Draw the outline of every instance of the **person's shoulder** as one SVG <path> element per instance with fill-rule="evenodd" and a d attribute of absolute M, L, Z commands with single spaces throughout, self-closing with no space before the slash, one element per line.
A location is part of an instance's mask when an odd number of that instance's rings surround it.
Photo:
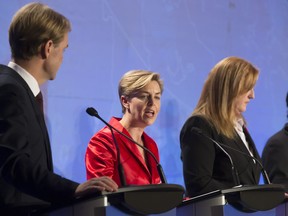
<path fill-rule="evenodd" d="M 268 139 L 266 143 L 266 146 L 271 146 L 282 145 L 287 143 L 288 137 L 287 133 L 285 132 L 285 128 L 282 129 L 278 131 L 270 137 Z M 288 148 L 288 145 L 287 146 Z"/>
<path fill-rule="evenodd" d="M 187 119 L 182 128 L 180 134 L 180 138 L 184 136 L 186 133 L 190 134 L 190 132 L 194 129 L 198 130 L 206 134 L 212 134 L 216 133 L 214 128 L 206 117 L 199 115 L 192 115 Z"/>
<path fill-rule="evenodd" d="M 0 64 L 0 75 L 7 75 L 12 76 L 17 74 L 17 72 L 13 69 L 9 67 L 6 65 Z"/>
<path fill-rule="evenodd" d="M 26 92 L 25 86 L 17 81 L 16 79 L 11 77 L 12 76 L 7 76 L 3 75 L 3 77 L 0 72 L 0 86 L 1 96 L 6 96 L 4 95 L 11 97 L 17 97 L 22 98 L 23 96 Z"/>
<path fill-rule="evenodd" d="M 288 136 L 286 132 L 285 127 L 280 130 L 276 132 L 276 133 L 269 137 L 263 149 L 262 156 L 266 157 L 267 156 L 272 152 L 279 151 L 279 150 L 283 151 L 287 151 L 288 149 L 288 144 L 287 146 L 288 140 Z"/>
<path fill-rule="evenodd" d="M 6 65 L 0 64 L 0 72 L 7 70 L 8 70 L 12 69 L 10 68 Z"/>
<path fill-rule="evenodd" d="M 184 127 L 187 126 L 185 127 L 189 126 L 187 127 L 191 126 L 196 127 L 198 126 L 209 125 L 209 121 L 203 116 L 199 115 L 191 115 L 186 121 L 184 124 Z"/>
<path fill-rule="evenodd" d="M 103 127 L 98 131 L 94 134 L 94 137 L 106 137 L 106 136 L 110 137 L 112 135 L 111 130 L 108 126 L 105 126 Z"/>
<path fill-rule="evenodd" d="M 0 82 L 1 92 L 5 89 L 11 91 L 11 90 L 16 91 L 18 90 L 23 91 L 23 89 L 25 86 L 25 82 L 23 79 L 16 71 L 9 67 L 5 65 L 0 65 Z"/>
<path fill-rule="evenodd" d="M 91 138 L 89 144 L 91 144 L 103 141 L 111 141 L 112 139 L 112 134 L 110 129 L 108 128 L 110 127 L 105 126 L 103 127 L 95 133 L 94 134 Z"/>

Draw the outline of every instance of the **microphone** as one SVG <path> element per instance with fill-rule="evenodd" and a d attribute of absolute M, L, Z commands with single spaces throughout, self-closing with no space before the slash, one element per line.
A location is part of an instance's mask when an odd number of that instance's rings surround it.
<path fill-rule="evenodd" d="M 109 127 L 111 131 L 113 130 L 112 129 L 116 131 L 120 134 L 140 147 L 150 154 L 156 163 L 158 173 L 160 177 L 162 183 L 167 184 L 166 176 L 165 175 L 163 169 L 161 165 L 158 161 L 154 154 L 147 148 L 138 143 L 134 140 L 114 127 L 104 120 L 93 107 L 90 107 L 86 109 L 86 111 L 89 115 L 97 118 L 103 122 L 103 123 Z M 120 152 L 117 150 L 119 153 L 117 154 L 119 162 L 118 160 L 119 165 L 120 163 Z M 115 143 L 116 140 L 112 132 L 113 138 Z M 118 149 L 119 147 L 120 146 L 116 147 Z M 123 171 L 123 168 L 122 169 Z"/>
<path fill-rule="evenodd" d="M 202 130 L 198 128 L 194 127 L 193 126 L 192 131 L 194 131 L 198 134 L 202 135 L 210 140 L 218 146 L 228 157 L 230 161 L 232 169 L 232 172 L 233 180 L 235 184 L 235 186 L 241 186 L 239 178 L 238 172 L 230 155 L 221 145 L 222 144 L 220 144 L 213 139 L 209 137 L 209 136 L 202 132 Z"/>
<path fill-rule="evenodd" d="M 115 137 L 114 133 L 112 129 L 112 126 L 110 125 L 106 122 L 99 116 L 97 111 L 93 108 L 87 108 L 86 111 L 89 115 L 94 116 L 98 118 L 106 124 L 109 128 L 111 132 L 114 143 L 116 148 L 117 154 L 118 168 L 120 180 L 122 186 L 126 186 L 126 183 L 124 171 L 122 164 L 120 161 L 120 151 L 119 146 Z"/>
<path fill-rule="evenodd" d="M 197 132 L 197 133 L 202 135 L 209 139 L 218 146 L 221 146 L 237 152 L 256 161 L 257 163 L 261 168 L 261 172 L 264 178 L 265 183 L 267 184 L 271 184 L 271 182 L 266 171 L 263 166 L 261 162 L 255 157 L 251 155 L 245 153 L 241 151 L 229 146 L 222 143 L 219 143 L 217 142 L 202 131 L 201 129 L 195 127 L 191 130 Z"/>

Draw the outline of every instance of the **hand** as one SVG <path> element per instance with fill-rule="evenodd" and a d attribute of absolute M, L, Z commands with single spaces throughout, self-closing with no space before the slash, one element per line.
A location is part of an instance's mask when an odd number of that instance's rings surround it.
<path fill-rule="evenodd" d="M 285 197 L 287 200 L 288 196 L 288 193 L 285 193 Z"/>
<path fill-rule="evenodd" d="M 87 181 L 79 185 L 76 189 L 74 197 L 80 197 L 99 191 L 108 191 L 110 192 L 117 191 L 118 187 L 118 186 L 111 178 L 104 176 L 96 178 L 89 179 L 88 181 Z"/>

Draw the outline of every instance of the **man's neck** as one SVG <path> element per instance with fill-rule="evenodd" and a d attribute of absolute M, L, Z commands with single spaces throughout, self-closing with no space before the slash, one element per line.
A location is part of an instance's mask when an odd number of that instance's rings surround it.
<path fill-rule="evenodd" d="M 40 76 L 43 74 L 42 65 L 42 61 L 36 58 L 33 58 L 29 60 L 18 59 L 14 59 L 10 61 L 16 62 L 15 63 L 23 68 L 35 78 L 39 85 L 40 87 L 44 82 L 48 81 L 42 77 L 44 76 Z"/>

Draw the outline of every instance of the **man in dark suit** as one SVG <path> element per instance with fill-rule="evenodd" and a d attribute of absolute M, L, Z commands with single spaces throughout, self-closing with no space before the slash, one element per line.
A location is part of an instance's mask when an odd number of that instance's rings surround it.
<path fill-rule="evenodd" d="M 271 180 L 271 182 L 278 184 L 284 184 L 287 192 L 288 192 L 288 122 L 287 122 L 282 129 L 269 138 L 263 150 L 262 155 L 263 165 L 267 172 Z M 286 105 L 288 110 L 288 91 L 287 93 L 286 100 Z M 287 120 L 288 118 L 288 113 L 287 115 Z"/>
<path fill-rule="evenodd" d="M 71 29 L 69 20 L 47 6 L 39 3 L 31 3 L 21 8 L 14 16 L 9 29 L 9 39 L 12 55 L 12 59 L 7 66 L 0 64 L 0 215 L 28 215 L 33 211 L 44 204 L 61 204 L 70 202 L 75 198 L 101 190 L 113 191 L 117 190 L 117 184 L 108 177 L 94 178 L 86 182 L 81 184 L 65 178 L 53 173 L 53 168 L 50 143 L 45 123 L 41 104 L 39 105 L 35 97 L 40 93 L 41 94 L 39 86 L 47 81 L 54 79 L 62 62 L 64 50 L 68 47 L 68 34 Z"/>

